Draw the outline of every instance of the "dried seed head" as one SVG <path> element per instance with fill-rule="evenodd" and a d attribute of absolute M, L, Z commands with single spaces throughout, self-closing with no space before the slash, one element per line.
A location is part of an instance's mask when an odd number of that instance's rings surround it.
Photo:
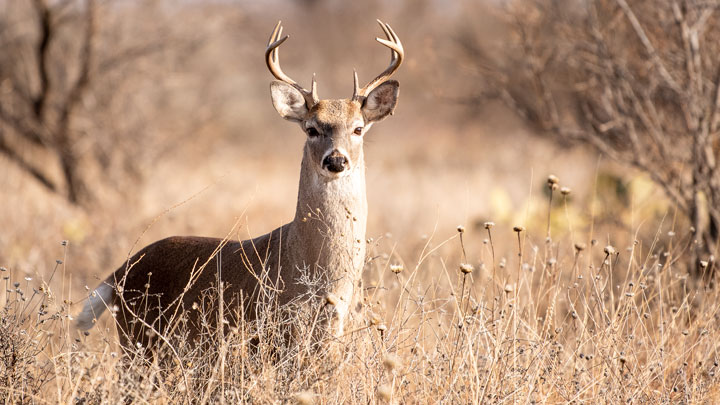
<path fill-rule="evenodd" d="M 462 233 L 461 234 L 465 232 L 465 227 L 462 225 L 458 225 L 457 228 L 458 233 Z"/>
<path fill-rule="evenodd" d="M 567 187 L 562 187 L 560 190 L 562 195 L 568 196 L 571 192 L 571 189 Z"/>
<path fill-rule="evenodd" d="M 298 405 L 310 405 L 314 403 L 314 393 L 311 391 L 302 391 L 294 395 L 294 399 Z"/>
<path fill-rule="evenodd" d="M 551 175 L 548 176 L 547 181 L 548 184 L 551 188 L 553 185 L 557 185 L 559 182 L 559 180 L 557 176 L 551 174 Z"/>
<path fill-rule="evenodd" d="M 197 303 L 198 302 L 193 302 L 192 305 L 192 309 L 194 310 L 198 310 L 199 306 Z"/>
<path fill-rule="evenodd" d="M 705 260 L 701 261 L 700 262 L 700 266 L 704 269 L 705 267 L 706 269 L 708 265 L 708 261 L 703 261 Z"/>
<path fill-rule="evenodd" d="M 489 230 L 490 229 L 495 226 L 494 222 L 490 221 L 484 223 L 484 228 Z"/>
<path fill-rule="evenodd" d="M 471 264 L 465 263 L 461 263 L 459 267 L 461 271 L 463 274 L 467 274 L 471 273 L 474 269 L 474 268 Z"/>
<path fill-rule="evenodd" d="M 59 265 L 63 264 L 63 261 L 59 259 L 58 260 L 57 258 L 56 263 Z"/>
<path fill-rule="evenodd" d="M 378 397 L 385 401 L 390 401 L 392 396 L 392 390 L 391 386 L 387 384 L 383 384 L 378 387 L 377 391 Z"/>
<path fill-rule="evenodd" d="M 510 293 L 514 291 L 514 289 L 513 285 L 509 284 L 507 284 L 504 286 L 504 290 L 506 293 Z"/>
<path fill-rule="evenodd" d="M 401 264 L 392 264 L 394 265 L 390 265 L 390 269 L 393 273 L 397 274 L 401 273 L 404 269 L 404 266 Z"/>
<path fill-rule="evenodd" d="M 387 371 L 391 371 L 400 367 L 401 365 L 401 360 L 397 355 L 388 353 L 384 356 L 383 361 L 383 365 Z"/>
<path fill-rule="evenodd" d="M 577 252 L 583 251 L 587 247 L 586 244 L 582 243 L 576 243 L 575 242 L 574 247 Z"/>
<path fill-rule="evenodd" d="M 604 249 L 604 253 L 608 254 L 606 255 L 611 255 L 616 253 L 616 252 L 615 248 L 611 245 L 607 245 Z"/>
<path fill-rule="evenodd" d="M 328 293 L 325 298 L 327 304 L 335 306 L 336 305 L 338 301 L 338 297 L 334 294 L 330 293 Z"/>
<path fill-rule="evenodd" d="M 387 326 L 386 325 L 381 323 L 376 326 L 376 329 L 381 332 L 383 332 L 387 330 Z"/>
<path fill-rule="evenodd" d="M 513 229 L 513 231 L 519 233 L 524 231 L 526 229 L 522 226 L 514 226 Z"/>

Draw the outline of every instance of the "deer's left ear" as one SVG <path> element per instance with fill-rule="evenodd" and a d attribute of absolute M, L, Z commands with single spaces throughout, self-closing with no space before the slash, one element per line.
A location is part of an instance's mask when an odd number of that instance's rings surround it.
<path fill-rule="evenodd" d="M 367 96 L 363 104 L 362 109 L 363 115 L 367 122 L 374 122 L 379 121 L 392 114 L 396 106 L 399 93 L 399 83 L 395 80 L 388 80 L 377 87 Z"/>

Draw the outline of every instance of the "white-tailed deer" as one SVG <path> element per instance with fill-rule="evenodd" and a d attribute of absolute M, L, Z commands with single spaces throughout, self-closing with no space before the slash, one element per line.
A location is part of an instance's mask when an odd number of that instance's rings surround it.
<path fill-rule="evenodd" d="M 279 60 L 279 47 L 289 36 L 281 37 L 282 27 L 279 22 L 271 35 L 265 54 L 268 68 L 276 79 L 270 86 L 273 106 L 283 118 L 298 123 L 307 136 L 303 152 L 295 218 L 292 222 L 252 240 L 234 241 L 200 237 L 172 237 L 158 241 L 142 249 L 96 288 L 87 301 L 77 320 L 79 329 L 88 330 L 107 307 L 115 305 L 119 308 L 117 319 L 122 344 L 149 344 L 145 328 L 131 327 L 138 323 L 161 332 L 166 328 L 172 315 L 190 309 L 203 291 L 214 286 L 219 276 L 225 286 L 223 303 L 227 307 L 241 305 L 245 320 L 253 320 L 258 306 L 264 302 L 260 296 L 266 288 L 277 289 L 277 304 L 284 305 L 308 290 L 299 280 L 302 272 L 309 272 L 327 281 L 327 294 L 332 295 L 336 319 L 332 322 L 334 335 L 341 335 L 351 309 L 361 306 L 362 291 L 361 275 L 365 259 L 365 240 L 367 211 L 363 138 L 372 125 L 393 113 L 399 92 L 399 83 L 388 78 L 400 67 L 404 54 L 402 44 L 390 26 L 378 21 L 387 39 L 376 39 L 391 50 L 391 60 L 388 68 L 361 89 L 354 73 L 354 91 L 351 99 L 319 100 L 314 77 L 310 91 L 304 89 L 282 71 Z M 142 309 L 132 303 L 143 302 Z"/>

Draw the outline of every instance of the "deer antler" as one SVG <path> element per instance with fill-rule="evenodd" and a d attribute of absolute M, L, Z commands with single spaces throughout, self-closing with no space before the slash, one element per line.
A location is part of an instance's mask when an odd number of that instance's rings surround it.
<path fill-rule="evenodd" d="M 399 38 L 392 29 L 390 25 L 377 20 L 387 39 L 376 38 L 377 41 L 391 49 L 391 59 L 389 67 L 378 76 L 361 89 L 358 84 L 357 72 L 354 72 L 354 91 L 352 99 L 357 100 L 366 97 L 371 91 L 384 82 L 398 69 L 404 58 L 404 52 L 403 47 Z"/>
<path fill-rule="evenodd" d="M 282 71 L 279 60 L 279 46 L 289 38 L 289 35 L 280 38 L 282 33 L 281 21 L 279 21 L 273 31 L 269 40 L 265 53 L 266 64 L 273 76 L 279 80 L 291 85 L 303 94 L 308 109 L 319 101 L 317 94 L 317 87 L 314 75 L 313 77 L 310 91 L 306 90 Z"/>

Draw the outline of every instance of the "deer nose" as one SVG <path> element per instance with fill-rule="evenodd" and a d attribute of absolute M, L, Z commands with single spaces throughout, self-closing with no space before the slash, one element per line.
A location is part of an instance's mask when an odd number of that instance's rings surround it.
<path fill-rule="evenodd" d="M 349 162 L 346 156 L 337 150 L 333 150 L 332 152 L 323 159 L 322 166 L 326 169 L 334 173 L 338 173 L 344 171 L 347 167 Z"/>

